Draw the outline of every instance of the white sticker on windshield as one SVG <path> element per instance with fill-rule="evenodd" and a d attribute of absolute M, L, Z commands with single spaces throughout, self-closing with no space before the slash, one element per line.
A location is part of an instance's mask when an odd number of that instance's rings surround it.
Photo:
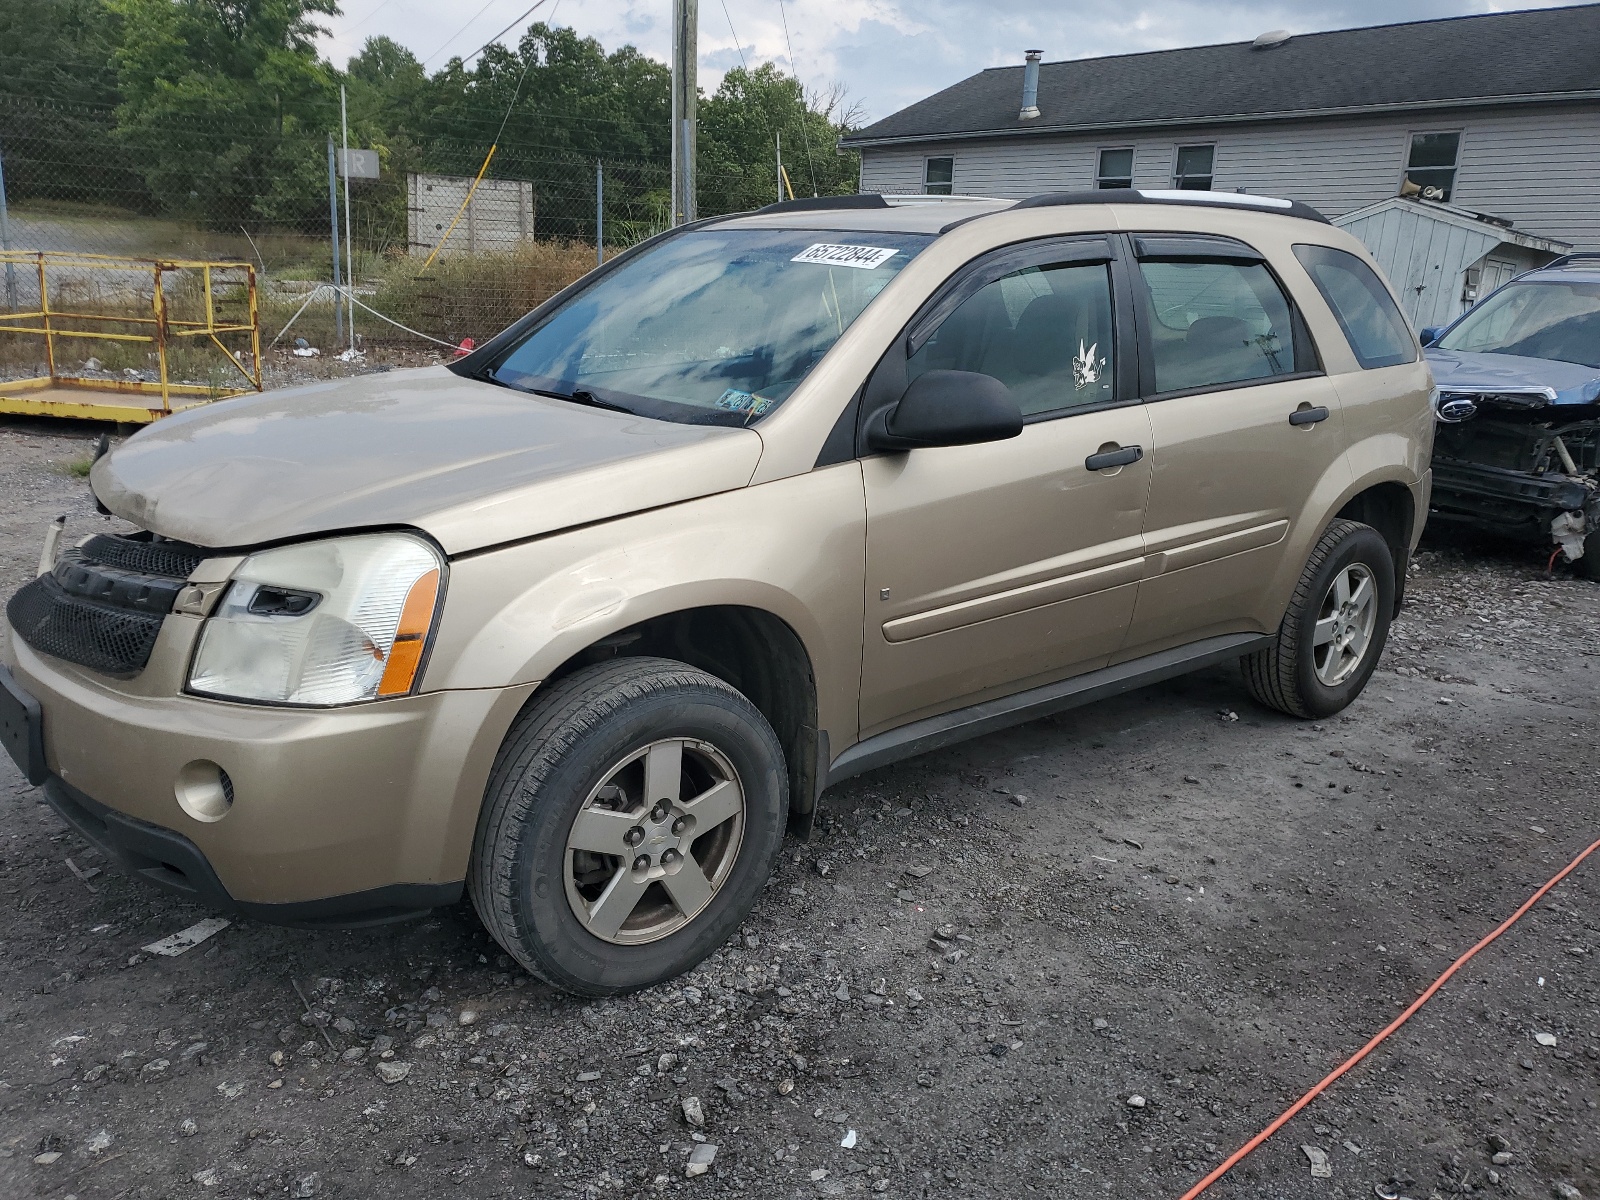
<path fill-rule="evenodd" d="M 813 244 L 795 256 L 791 261 L 852 268 L 875 269 L 898 253 L 897 249 L 833 244 Z"/>

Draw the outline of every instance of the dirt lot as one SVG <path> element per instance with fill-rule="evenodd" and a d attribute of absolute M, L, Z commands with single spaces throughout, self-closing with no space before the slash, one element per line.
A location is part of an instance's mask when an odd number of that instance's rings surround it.
<path fill-rule="evenodd" d="M 526 980 L 493 946 L 465 906 L 411 925 L 359 932 L 297 932 L 237 922 L 181 958 L 152 957 L 140 948 L 208 915 L 106 870 L 0 761 L 0 1197 L 798 1196 L 1106 1196 L 1172 1200 L 1357 1046 L 1600 832 L 1600 591 L 1512 549 L 1448 543 L 1423 554 L 1385 662 L 1359 704 L 1325 724 L 1300 724 L 1253 708 L 1228 667 L 862 777 L 831 792 L 816 840 L 787 848 L 781 870 L 739 941 L 675 986 L 608 1003 L 577 1003 Z M 1466 969 L 1411 1023 L 1209 1194 L 1232 1198 L 1600 1195 L 1600 854 Z M 7 594 L 32 571 L 44 521 L 65 510 L 76 533 L 100 523 L 68 464 L 88 453 L 91 433 L 0 424 L 0 588 Z M 686 1179 L 687 1156 L 698 1138 L 718 1148 L 709 1174 Z M 1314 1178 L 1305 1146 L 1326 1154 L 1332 1177 Z M 685 1124 L 686 1098 L 697 1097 L 704 1128 Z"/>

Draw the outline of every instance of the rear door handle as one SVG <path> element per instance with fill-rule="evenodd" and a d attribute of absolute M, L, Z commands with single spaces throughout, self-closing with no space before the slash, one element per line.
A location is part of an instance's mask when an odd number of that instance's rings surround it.
<path fill-rule="evenodd" d="M 1302 408 L 1290 414 L 1289 423 L 1294 426 L 1302 426 L 1315 424 L 1327 419 L 1330 414 L 1329 408 L 1323 406 Z"/>
<path fill-rule="evenodd" d="M 1141 461 L 1143 454 L 1142 446 L 1133 445 L 1090 455 L 1085 460 L 1086 470 L 1097 471 L 1125 466 Z"/>

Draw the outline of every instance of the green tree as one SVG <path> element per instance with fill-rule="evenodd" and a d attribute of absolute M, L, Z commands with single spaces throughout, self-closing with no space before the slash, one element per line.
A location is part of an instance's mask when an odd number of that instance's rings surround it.
<path fill-rule="evenodd" d="M 317 57 L 314 39 L 322 31 L 313 18 L 339 12 L 335 0 L 106 0 L 124 28 L 115 56 L 120 94 L 119 136 L 135 154 L 150 191 L 165 209 L 222 224 L 262 219 L 294 225 L 314 221 L 325 212 L 325 134 L 337 120 L 337 87 L 334 72 Z"/>
<path fill-rule="evenodd" d="M 859 154 L 839 154 L 836 141 L 851 128 L 855 114 L 843 108 L 841 93 L 808 100 L 799 82 L 769 62 L 751 70 L 736 67 L 725 75 L 715 94 L 699 105 L 697 201 L 702 214 L 745 210 L 773 202 L 777 197 L 775 150 L 780 133 L 786 172 L 796 196 L 849 194 L 856 190 L 859 174 Z"/>
<path fill-rule="evenodd" d="M 121 36 L 120 23 L 105 11 L 100 0 L 5 0 L 0 5 L 0 150 L 5 156 L 6 183 L 12 199 L 37 196 L 138 207 L 149 200 L 124 148 L 114 139 L 115 107 L 119 98 L 112 56 Z"/>
<path fill-rule="evenodd" d="M 490 144 L 499 144 L 490 173 L 495 177 L 533 180 L 536 184 L 536 227 L 542 235 L 578 238 L 593 237 L 595 159 L 605 159 L 608 176 L 608 220 L 628 220 L 642 193 L 666 182 L 670 106 L 669 69 L 628 45 L 608 55 L 597 40 L 540 22 L 526 30 L 515 51 L 499 45 L 488 46 L 471 69 L 455 58 L 431 78 L 421 129 L 428 169 L 448 174 L 476 175 Z"/>

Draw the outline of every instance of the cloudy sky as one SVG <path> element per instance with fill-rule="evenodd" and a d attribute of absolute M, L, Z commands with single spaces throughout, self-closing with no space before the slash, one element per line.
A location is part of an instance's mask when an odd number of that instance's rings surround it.
<path fill-rule="evenodd" d="M 877 119 L 986 67 L 1020 62 L 1024 49 L 1041 48 L 1047 61 L 1240 40 L 1277 27 L 1301 32 L 1557 5 L 1564 0 L 1304 0 L 1299 2 L 1215 0 L 904 0 L 700 0 L 700 85 L 709 92 L 729 67 L 772 60 L 797 74 L 810 90 L 840 84 L 867 119 Z M 340 65 L 372 34 L 385 33 L 411 48 L 433 71 L 454 55 L 470 55 L 523 13 L 534 0 L 341 0 L 346 13 L 333 21 L 326 53 Z M 599 39 L 608 50 L 629 42 L 664 61 L 669 51 L 672 0 L 544 0 L 530 20 L 545 19 Z M 520 23 L 501 39 L 514 44 Z"/>

